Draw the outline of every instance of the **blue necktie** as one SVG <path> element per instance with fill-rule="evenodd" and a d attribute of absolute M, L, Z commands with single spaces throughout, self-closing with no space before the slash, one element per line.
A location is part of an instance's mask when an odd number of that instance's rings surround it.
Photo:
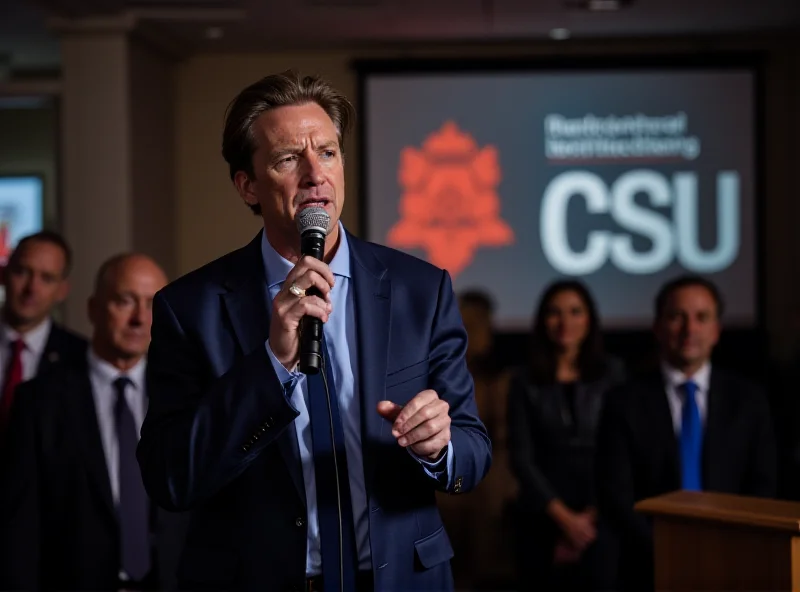
<path fill-rule="evenodd" d="M 323 338 L 324 377 L 327 382 L 329 398 L 326 393 L 322 371 L 315 375 L 307 375 L 308 405 L 312 435 L 312 447 L 315 469 L 317 504 L 321 543 L 322 571 L 325 592 L 354 590 L 357 561 L 352 508 L 343 428 L 329 355 Z"/>
<path fill-rule="evenodd" d="M 682 410 L 682 422 L 680 440 L 682 479 L 682 488 L 685 490 L 698 491 L 702 490 L 702 455 L 703 429 L 696 397 L 698 386 L 694 381 L 688 381 L 683 386 L 685 398 Z"/>
<path fill-rule="evenodd" d="M 129 378 L 122 376 L 114 381 L 113 385 L 117 395 L 114 409 L 119 451 L 119 505 L 118 509 L 120 530 L 121 556 L 121 566 L 126 575 L 134 581 L 141 581 L 148 575 L 151 565 L 149 534 L 149 504 L 136 458 L 136 448 L 138 441 L 138 435 L 134 418 L 125 398 L 125 389 L 133 383 Z"/>

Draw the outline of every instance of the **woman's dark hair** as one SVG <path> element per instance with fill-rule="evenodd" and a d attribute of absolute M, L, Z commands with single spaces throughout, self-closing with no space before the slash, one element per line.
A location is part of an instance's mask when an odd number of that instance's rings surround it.
<path fill-rule="evenodd" d="M 228 106 L 223 134 L 222 154 L 229 167 L 230 176 L 232 181 L 239 170 L 244 171 L 249 177 L 254 178 L 252 158 L 257 147 L 253 131 L 253 124 L 264 112 L 280 107 L 317 103 L 331 119 L 337 131 L 340 150 L 344 156 L 344 139 L 353 124 L 355 117 L 355 109 L 345 96 L 328 83 L 318 76 L 302 76 L 296 71 L 290 70 L 285 72 L 264 77 L 241 91 Z M 260 214 L 260 205 L 250 205 L 253 214 Z"/>
<path fill-rule="evenodd" d="M 578 368 L 581 380 L 587 382 L 601 378 L 606 371 L 606 360 L 599 320 L 595 303 L 587 287 L 579 281 L 571 280 L 556 281 L 548 286 L 540 299 L 533 322 L 531 335 L 529 364 L 531 381 L 535 384 L 550 384 L 556 381 L 557 352 L 555 346 L 548 336 L 545 321 L 548 307 L 557 294 L 567 291 L 577 293 L 587 310 L 589 318 L 589 326 L 587 334 L 580 347 L 578 358 Z"/>

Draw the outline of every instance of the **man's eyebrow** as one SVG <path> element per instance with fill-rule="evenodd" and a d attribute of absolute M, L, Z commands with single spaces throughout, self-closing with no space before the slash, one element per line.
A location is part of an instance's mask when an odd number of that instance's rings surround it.
<path fill-rule="evenodd" d="M 293 154 L 303 151 L 301 145 L 283 145 L 285 146 L 280 146 L 273 150 L 270 154 L 270 158 L 278 158 L 286 155 Z"/>

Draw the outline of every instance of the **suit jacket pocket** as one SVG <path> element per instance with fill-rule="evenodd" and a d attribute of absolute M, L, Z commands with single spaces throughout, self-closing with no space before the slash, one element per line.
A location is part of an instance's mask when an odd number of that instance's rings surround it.
<path fill-rule="evenodd" d="M 399 386 L 416 378 L 427 377 L 429 369 L 429 360 L 425 359 L 420 362 L 416 363 L 394 372 L 387 374 L 386 379 L 386 390 Z"/>
<path fill-rule="evenodd" d="M 419 561 L 423 568 L 427 569 L 431 568 L 452 558 L 454 554 L 449 538 L 443 525 L 431 534 L 419 540 L 414 543 L 416 554 Z"/>
<path fill-rule="evenodd" d="M 234 589 L 239 561 L 237 553 L 229 549 L 187 546 L 183 551 L 178 572 L 178 585 L 180 590 L 190 591 L 219 590 Z"/>

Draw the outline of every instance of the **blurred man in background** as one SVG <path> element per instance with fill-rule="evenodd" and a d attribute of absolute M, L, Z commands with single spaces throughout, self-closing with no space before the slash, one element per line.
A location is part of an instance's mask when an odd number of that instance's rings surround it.
<path fill-rule="evenodd" d="M 53 309 L 65 299 L 69 291 L 68 277 L 71 265 L 71 249 L 60 235 L 50 231 L 43 231 L 21 239 L 11 256 L 2 277 L 5 294 L 0 331 L 0 440 L 4 438 L 16 385 L 37 375 L 46 373 L 55 365 L 62 362 L 70 363 L 85 358 L 86 340 L 53 322 L 51 315 Z"/>
<path fill-rule="evenodd" d="M 645 591 L 653 588 L 653 550 L 650 525 L 644 516 L 634 512 L 634 504 L 643 499 L 682 489 L 765 497 L 773 497 L 776 492 L 776 450 L 767 399 L 762 391 L 738 377 L 711 364 L 712 352 L 719 339 L 723 303 L 715 285 L 702 277 L 685 276 L 669 282 L 660 291 L 656 300 L 654 329 L 661 353 L 660 367 L 656 371 L 630 382 L 608 397 L 600 427 L 597 454 L 597 481 L 599 506 L 614 528 L 621 541 L 620 583 L 623 590 Z"/>
<path fill-rule="evenodd" d="M 437 502 L 455 552 L 452 564 L 456 589 L 485 590 L 509 589 L 513 584 L 514 571 L 508 508 L 516 493 L 516 482 L 510 471 L 508 455 L 506 410 L 507 406 L 508 373 L 504 371 L 502 358 L 497 353 L 494 341 L 494 318 L 495 304 L 487 292 L 477 289 L 461 292 L 458 296 L 459 309 L 468 336 L 466 356 L 467 367 L 474 381 L 476 402 L 479 416 L 486 427 L 492 443 L 492 469 L 475 490 L 466 496 L 454 496 L 441 492 L 437 496 Z"/>
<path fill-rule="evenodd" d="M 146 354 L 150 341 L 152 297 L 168 280 L 157 263 L 142 255 L 124 254 L 112 258 L 101 266 L 87 309 L 93 328 L 91 347 L 80 366 L 61 366 L 18 387 L 13 410 L 3 474 L 4 492 L 0 506 L 0 589 L 114 590 L 125 589 L 170 589 L 174 570 L 169 560 L 180 552 L 180 516 L 157 514 L 147 499 L 134 453 L 147 404 L 145 378 Z"/>

